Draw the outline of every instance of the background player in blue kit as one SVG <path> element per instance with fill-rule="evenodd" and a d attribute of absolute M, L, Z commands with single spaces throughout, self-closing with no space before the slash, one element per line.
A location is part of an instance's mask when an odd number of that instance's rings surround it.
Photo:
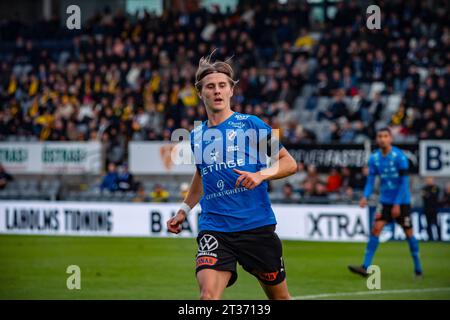
<path fill-rule="evenodd" d="M 183 222 L 191 209 L 200 201 L 202 211 L 199 218 L 198 251 L 196 258 L 196 274 L 200 289 L 200 299 L 220 299 L 225 288 L 233 284 L 237 278 L 236 266 L 238 262 L 249 272 L 257 278 L 269 299 L 290 299 L 286 281 L 285 267 L 283 262 L 281 241 L 275 232 L 276 219 L 269 200 L 267 180 L 278 179 L 294 174 L 297 168 L 296 162 L 284 147 L 277 140 L 270 127 L 256 116 L 232 112 L 230 104 L 236 82 L 233 78 L 233 70 L 229 64 L 221 61 L 211 62 L 209 57 L 201 59 L 196 75 L 196 87 L 207 111 L 208 120 L 191 132 L 191 147 L 195 158 L 196 170 L 188 193 L 178 213 L 167 222 L 168 231 L 179 234 Z M 278 145 L 278 153 L 267 147 L 268 144 Z M 270 166 L 266 165 L 267 155 L 273 160 Z M 260 152 L 265 150 L 273 152 Z"/>
<path fill-rule="evenodd" d="M 360 206 L 364 208 L 367 204 L 367 200 L 372 193 L 376 176 L 380 176 L 380 205 L 376 208 L 375 219 L 367 245 L 363 264 L 358 266 L 350 265 L 349 270 L 363 276 L 368 276 L 367 269 L 372 263 L 373 258 L 379 243 L 379 236 L 386 223 L 390 223 L 393 220 L 402 226 L 407 239 L 414 264 L 414 272 L 417 277 L 422 277 L 422 269 L 419 256 L 419 246 L 418 241 L 413 234 L 412 224 L 410 215 L 411 207 L 411 199 L 408 172 L 409 163 L 407 158 L 401 150 L 392 145 L 392 136 L 389 128 L 383 128 L 377 131 L 377 143 L 379 149 L 372 153 L 369 159 L 369 174 L 366 184 L 363 197 L 360 201 Z"/>

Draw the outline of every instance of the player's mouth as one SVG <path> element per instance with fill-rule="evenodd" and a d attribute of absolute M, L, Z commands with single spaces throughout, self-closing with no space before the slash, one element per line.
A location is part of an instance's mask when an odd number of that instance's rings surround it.
<path fill-rule="evenodd" d="M 214 104 L 221 104 L 223 101 L 223 99 L 219 98 L 215 98 L 214 100 Z"/>

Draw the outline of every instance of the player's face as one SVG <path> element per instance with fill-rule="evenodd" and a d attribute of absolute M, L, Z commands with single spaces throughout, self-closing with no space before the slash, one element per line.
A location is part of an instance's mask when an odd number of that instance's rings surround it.
<path fill-rule="evenodd" d="M 219 112 L 230 108 L 230 100 L 233 94 L 233 88 L 231 87 L 229 78 L 225 74 L 221 73 L 213 73 L 206 76 L 202 81 L 202 89 L 200 93 L 200 96 L 203 101 L 208 109 L 214 112 Z"/>
<path fill-rule="evenodd" d="M 377 136 L 376 141 L 378 146 L 383 149 L 385 148 L 389 148 L 391 146 L 392 142 L 392 137 L 390 133 L 386 131 L 381 131 L 377 133 Z"/>

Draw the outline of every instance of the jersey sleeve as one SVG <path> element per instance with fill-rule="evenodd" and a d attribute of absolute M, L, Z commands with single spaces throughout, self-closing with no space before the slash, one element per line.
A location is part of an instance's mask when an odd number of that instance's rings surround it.
<path fill-rule="evenodd" d="M 409 165 L 408 159 L 407 158 L 404 154 L 403 152 L 399 152 L 399 157 L 397 157 L 397 162 L 396 164 L 397 168 L 400 178 L 400 184 L 395 200 L 395 204 L 401 204 L 403 199 L 409 188 L 407 176 Z"/>
<path fill-rule="evenodd" d="M 369 175 L 371 175 L 376 176 L 378 173 L 377 167 L 375 165 L 375 161 L 373 156 L 374 155 L 370 156 L 368 163 L 368 167 Z"/>
<path fill-rule="evenodd" d="M 265 144 L 268 156 L 276 155 L 284 146 L 282 144 L 279 139 L 277 131 L 273 130 L 269 125 L 256 116 L 252 116 L 248 119 L 251 121 L 253 127 L 257 130 L 257 134 L 259 146 L 261 149 L 262 144 Z"/>
<path fill-rule="evenodd" d="M 401 174 L 402 176 L 407 174 L 409 167 L 409 163 L 408 159 L 404 153 L 402 151 L 400 154 L 399 152 L 399 156 L 397 159 L 397 168 L 399 172 L 400 176 Z"/>
<path fill-rule="evenodd" d="M 369 198 L 372 193 L 374 188 L 375 178 L 378 173 L 378 171 L 375 165 L 373 155 L 369 157 L 368 165 L 369 171 L 364 190 L 364 196 L 366 199 Z"/>

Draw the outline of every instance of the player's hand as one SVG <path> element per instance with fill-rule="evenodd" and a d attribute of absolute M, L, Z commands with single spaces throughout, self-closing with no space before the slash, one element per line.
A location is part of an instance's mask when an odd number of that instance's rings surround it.
<path fill-rule="evenodd" d="M 242 171 L 237 169 L 233 169 L 234 171 L 240 175 L 236 181 L 235 188 L 239 187 L 240 185 L 250 190 L 254 189 L 255 188 L 260 184 L 262 183 L 263 179 L 260 173 L 258 172 L 252 172 Z"/>
<path fill-rule="evenodd" d="M 365 197 L 361 198 L 361 199 L 359 203 L 359 205 L 361 208 L 365 208 L 365 206 L 366 206 L 368 202 L 366 198 Z"/>
<path fill-rule="evenodd" d="M 396 218 L 400 216 L 401 211 L 400 210 L 400 205 L 393 205 L 391 210 L 391 214 L 392 218 Z"/>
<path fill-rule="evenodd" d="M 177 234 L 181 232 L 182 228 L 182 224 L 185 220 L 186 219 L 186 215 L 184 211 L 183 210 L 179 210 L 177 214 L 174 217 L 170 218 L 167 222 L 167 228 L 169 232 Z"/>

